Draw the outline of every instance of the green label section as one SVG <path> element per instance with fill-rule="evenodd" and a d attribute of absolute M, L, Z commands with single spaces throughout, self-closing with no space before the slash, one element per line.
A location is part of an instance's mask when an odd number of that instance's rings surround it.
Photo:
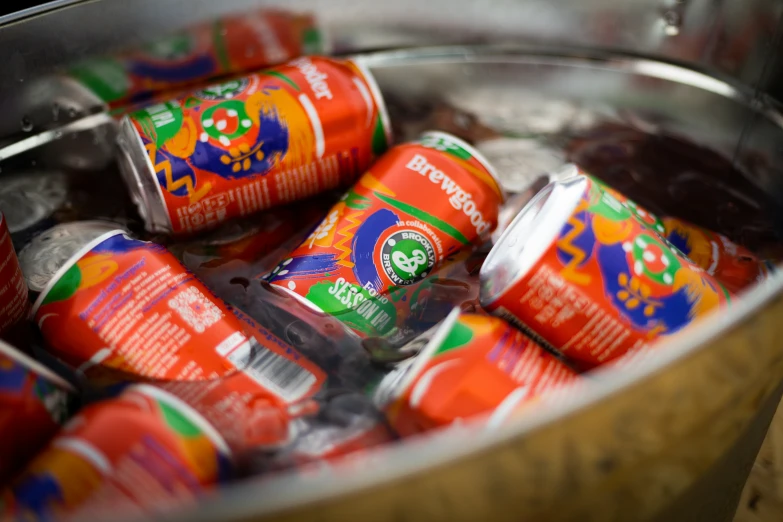
<path fill-rule="evenodd" d="M 392 302 L 384 298 L 373 297 L 367 290 L 355 284 L 340 279 L 335 282 L 326 281 L 315 284 L 309 290 L 306 298 L 327 313 L 333 316 L 353 329 L 371 336 L 383 336 L 391 332 L 396 327 L 396 310 Z"/>
<path fill-rule="evenodd" d="M 178 133 L 182 126 L 183 120 L 183 114 L 182 109 L 177 102 L 168 102 L 155 105 L 134 113 L 133 117 L 139 122 L 145 135 L 152 140 L 153 140 L 158 148 L 162 147 L 165 142 L 173 137 Z"/>
<path fill-rule="evenodd" d="M 376 192 L 375 196 L 393 207 L 406 213 L 413 217 L 422 221 L 448 234 L 460 242 L 464 245 L 471 243 L 460 231 L 448 223 L 418 208 L 406 203 L 394 199 Z"/>
<path fill-rule="evenodd" d="M 190 439 L 195 438 L 201 435 L 201 430 L 183 414 L 173 407 L 162 401 L 157 401 L 167 425 L 176 433 L 186 438 Z"/>
<path fill-rule="evenodd" d="M 434 353 L 433 356 L 455 349 L 460 348 L 468 344 L 473 338 L 473 330 L 467 326 L 458 321 L 454 325 L 443 342 Z"/>
<path fill-rule="evenodd" d="M 96 94 L 104 102 L 109 103 L 124 99 L 129 95 L 130 81 L 121 62 L 109 59 L 92 61 L 76 67 L 71 70 L 71 75 Z"/>
<path fill-rule="evenodd" d="M 42 303 L 42 305 L 65 300 L 74 295 L 80 284 L 82 279 L 82 275 L 79 266 L 74 263 L 59 279 L 46 295 Z"/>

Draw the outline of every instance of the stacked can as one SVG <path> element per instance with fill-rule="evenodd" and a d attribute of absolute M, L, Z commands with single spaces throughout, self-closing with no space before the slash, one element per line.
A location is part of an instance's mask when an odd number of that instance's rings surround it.
<path fill-rule="evenodd" d="M 396 146 L 374 164 L 330 212 L 309 238 L 267 277 L 273 286 L 298 298 L 314 311 L 335 316 L 361 337 L 389 335 L 411 312 L 410 305 L 417 300 L 411 288 L 430 274 L 448 258 L 459 254 L 461 249 L 487 237 L 497 224 L 498 209 L 504 198 L 490 165 L 466 143 L 453 136 L 437 132 L 428 132 L 417 141 Z"/>
<path fill-rule="evenodd" d="M 391 426 L 403 437 L 451 424 L 456 421 L 494 412 L 503 417 L 511 411 L 543 394 L 563 387 L 577 380 L 578 376 L 574 371 L 521 332 L 500 319 L 483 315 L 463 314 L 456 308 L 438 328 L 420 354 L 393 371 L 379 384 L 374 400 L 385 410 Z"/>
<path fill-rule="evenodd" d="M 592 368 L 644 347 L 659 337 L 673 334 L 703 315 L 728 303 L 731 295 L 717 280 L 692 262 L 640 219 L 610 191 L 587 176 L 577 175 L 549 185 L 538 194 L 515 219 L 491 251 L 481 270 L 481 302 L 486 309 L 508 319 L 553 347 L 583 369 Z"/>
<path fill-rule="evenodd" d="M 118 398 L 89 406 L 72 419 L 46 449 L 26 469 L 1 497 L 5 515 L 15 519 L 66 520 L 123 515 L 151 515 L 195 501 L 231 475 L 231 455 L 226 443 L 212 426 L 194 410 L 172 395 L 149 385 L 138 385 L 128 389 Z"/>
<path fill-rule="evenodd" d="M 130 381 L 148 381 L 201 384 L 177 387 L 178 395 L 220 426 L 232 426 L 231 419 L 238 424 L 226 435 L 232 445 L 255 443 L 242 438 L 258 431 L 259 427 L 245 424 L 264 420 L 250 414 L 255 403 L 264 401 L 292 403 L 305 399 L 318 391 L 325 381 L 324 373 L 285 343 L 239 312 L 233 313 L 162 246 L 133 239 L 112 223 L 76 222 L 58 226 L 35 239 L 22 253 L 25 273 L 32 287 L 40 289 L 33 308 L 33 315 L 52 353 L 88 378 L 96 386 L 110 386 Z M 219 404 L 232 402 L 235 415 L 229 415 Z"/>
<path fill-rule="evenodd" d="M 75 396 L 75 389 L 66 381 L 34 360 L 0 340 L 0 431 L 3 435 L 3 442 L 0 446 L 0 485 L 4 484 L 18 472 L 36 454 L 42 449 L 56 433 L 67 417 Z"/>
<path fill-rule="evenodd" d="M 258 10 L 237 16 L 228 16 L 192 27 L 134 50 L 115 56 L 92 60 L 72 68 L 69 73 L 111 107 L 141 101 L 158 92 L 179 88 L 194 83 L 229 74 L 258 69 L 286 61 L 298 56 L 322 51 L 322 37 L 312 16 L 275 10 Z"/>
<path fill-rule="evenodd" d="M 304 198 L 353 182 L 388 145 L 391 137 L 383 100 L 371 74 L 359 61 L 329 59 L 321 57 L 303 57 L 282 66 L 200 90 L 172 101 L 155 105 L 124 118 L 121 125 L 122 169 L 131 193 L 150 231 L 170 233 L 189 233 L 216 226 L 228 219 L 248 215 L 267 208 Z"/>
<path fill-rule="evenodd" d="M 15 325 L 24 319 L 29 308 L 28 297 L 28 290 L 25 284 L 21 268 L 12 241 L 10 232 L 4 216 L 0 211 L 0 336 L 7 332 Z"/>

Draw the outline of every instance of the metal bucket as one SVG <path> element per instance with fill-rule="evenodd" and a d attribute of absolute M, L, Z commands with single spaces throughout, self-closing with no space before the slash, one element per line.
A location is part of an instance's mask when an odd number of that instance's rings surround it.
<path fill-rule="evenodd" d="M 375 451 L 356 461 L 346 461 L 321 475 L 287 475 L 247 480 L 206 501 L 195 510 L 174 515 L 181 520 L 494 520 L 683 520 L 730 520 L 749 470 L 783 390 L 783 355 L 778 340 L 783 334 L 783 273 L 743 294 L 728 310 L 711 316 L 624 366 L 595 373 L 580 389 L 544 400 L 528 413 L 494 429 L 468 425 Z M 700 215 L 702 223 L 767 248 L 781 241 L 775 231 L 780 208 L 777 184 L 783 174 L 783 113 L 777 103 L 742 80 L 758 84 L 761 76 L 737 69 L 709 75 L 691 67 L 620 52 L 516 43 L 505 45 L 416 48 L 367 55 L 383 92 L 409 111 L 444 100 L 461 112 L 479 115 L 480 122 L 465 123 L 459 113 L 446 123 L 468 131 L 477 124 L 477 141 L 510 173 L 507 182 L 535 176 L 569 157 L 573 140 L 605 125 L 620 126 L 647 136 L 671 136 L 734 168 L 707 172 L 636 170 L 621 178 L 626 189 L 686 217 Z M 521 14 L 534 3 L 503 3 L 514 14 L 494 32 L 492 27 L 504 14 L 496 5 L 483 11 L 480 3 L 460 2 L 438 5 L 451 10 L 432 35 L 417 14 L 437 25 L 433 6 L 416 8 L 412 1 L 374 11 L 366 6 L 344 13 L 351 31 L 337 32 L 337 41 L 352 52 L 379 43 L 370 27 L 386 27 L 382 46 L 463 39 L 450 31 L 476 20 L 470 38 L 513 40 L 514 22 L 529 28 Z M 89 31 L 53 54 L 64 61 L 98 45 L 101 34 L 113 43 L 149 19 L 138 13 L 110 38 L 105 29 L 121 25 L 113 18 L 134 8 L 170 10 L 186 3 L 141 1 L 108 4 L 103 15 L 94 10 L 102 1 L 54 11 L 0 28 L 0 42 L 30 42 L 30 55 L 43 56 L 38 36 L 55 42 L 61 37 L 38 31 L 63 27 L 69 32 L 80 13 Z M 622 11 L 601 11 L 643 20 L 630 29 L 652 26 L 643 21 L 647 13 L 661 13 L 648 2 L 633 2 Z M 628 49 L 666 55 L 661 46 L 623 35 L 613 42 Z M 601 2 L 565 4 L 564 20 L 573 22 L 588 7 L 599 10 Z M 334 27 L 343 15 L 334 7 L 299 1 L 295 6 L 316 7 Z M 713 187 L 723 187 L 730 196 L 718 204 L 706 199 Z M 218 9 L 198 1 L 190 14 Z M 573 44 L 601 43 L 580 33 Z M 552 24 L 551 36 L 567 34 L 566 28 Z M 94 27 L 104 17 L 112 17 L 100 31 Z M 4 122 L 9 126 L 18 113 L 7 113 Z M 242 8 L 245 2 L 229 2 L 231 8 Z M 6 77 L 0 87 L 14 90 Z"/>

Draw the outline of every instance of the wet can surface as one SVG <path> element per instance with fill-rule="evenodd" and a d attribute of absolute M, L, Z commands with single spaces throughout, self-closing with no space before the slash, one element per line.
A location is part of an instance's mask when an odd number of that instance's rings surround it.
<path fill-rule="evenodd" d="M 420 140 L 394 147 L 377 162 L 333 208 L 309 238 L 272 272 L 268 279 L 271 284 L 299 298 L 314 310 L 335 316 L 360 336 L 383 336 L 391 332 L 397 323 L 397 306 L 407 309 L 415 296 L 408 296 L 408 289 L 428 276 L 449 257 L 457 255 L 465 247 L 485 237 L 497 225 L 498 209 L 504 198 L 490 166 L 468 145 L 457 138 L 443 133 L 432 132 L 423 134 Z"/>
<path fill-rule="evenodd" d="M 173 101 L 155 105 L 124 118 L 121 126 L 123 150 L 122 169 L 130 190 L 150 231 L 172 233 L 189 233 L 216 226 L 228 219 L 248 215 L 264 209 L 308 197 L 353 182 L 388 145 L 390 138 L 388 121 L 381 96 L 370 73 L 357 61 L 312 57 L 303 57 L 281 66 L 200 90 Z"/>
<path fill-rule="evenodd" d="M 174 383 L 200 383 L 204 386 L 184 385 L 177 389 L 179 396 L 217 424 L 212 415 L 224 414 L 236 422 L 247 419 L 241 415 L 259 400 L 294 402 L 316 393 L 326 380 L 324 373 L 287 344 L 237 310 L 232 311 L 189 272 L 162 246 L 133 239 L 121 230 L 110 230 L 95 238 L 83 240 L 78 248 L 73 242 L 83 224 L 76 222 L 59 226 L 62 230 L 46 243 L 46 249 L 56 249 L 57 237 L 63 237 L 73 255 L 58 267 L 47 264 L 37 273 L 34 262 L 29 265 L 28 276 L 40 276 L 39 284 L 48 279 L 33 307 L 34 317 L 52 353 L 85 376 L 96 386 L 112 386 L 122 382 L 147 381 Z M 215 404 L 232 401 L 234 414 L 216 409 Z M 245 436 L 249 428 L 237 425 L 237 437 Z M 28 258 L 38 260 L 33 242 Z M 232 425 L 223 416 L 220 425 Z M 97 228 L 97 223 L 88 224 L 91 229 Z"/>
<path fill-rule="evenodd" d="M 24 319 L 29 308 L 28 295 L 28 290 L 25 283 L 21 267 L 13 245 L 10 232 L 4 215 L 0 211 L 0 336 L 7 332 L 15 325 Z"/>
<path fill-rule="evenodd" d="M 402 437 L 451 424 L 456 421 L 497 411 L 503 419 L 508 412 L 544 393 L 560 388 L 573 382 L 579 378 L 576 372 L 524 334 L 501 319 L 483 315 L 463 314 L 456 308 L 439 327 L 420 354 L 393 371 L 380 383 L 374 399 L 385 411 L 391 425 Z"/>
<path fill-rule="evenodd" d="M 116 515 L 121 510 L 123 515 L 149 515 L 192 502 L 231 476 L 231 455 L 225 442 L 213 427 L 194 410 L 175 397 L 153 386 L 138 385 L 127 389 L 119 398 L 94 404 L 86 408 L 70 421 L 44 451 L 32 462 L 3 495 L 5 513 L 16 519 L 22 518 L 71 520 L 89 516 Z"/>
<path fill-rule="evenodd" d="M 536 196 L 515 219 L 490 253 L 481 270 L 481 302 L 486 309 L 511 321 L 546 342 L 583 369 L 589 369 L 641 348 L 657 338 L 675 333 L 699 317 L 730 302 L 730 294 L 724 286 L 681 253 L 602 185 L 585 176 L 577 175 L 549 185 Z"/>
<path fill-rule="evenodd" d="M 112 107 L 142 101 L 157 92 L 178 88 L 197 82 L 224 75 L 257 69 L 283 62 L 304 54 L 321 52 L 321 37 L 313 17 L 277 10 L 258 10 L 237 16 L 229 16 L 192 27 L 123 54 L 96 59 L 71 68 L 68 73 Z"/>
<path fill-rule="evenodd" d="M 39 363 L 0 340 L 0 431 L 3 435 L 3 443 L 0 447 L 0 485 L 3 485 L 43 448 L 56 433 L 69 414 L 71 403 L 76 393 L 75 389 L 63 379 Z"/>

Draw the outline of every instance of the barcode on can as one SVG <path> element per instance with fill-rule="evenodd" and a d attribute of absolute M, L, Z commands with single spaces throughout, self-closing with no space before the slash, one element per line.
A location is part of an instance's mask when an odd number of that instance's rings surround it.
<path fill-rule="evenodd" d="M 311 388 L 317 379 L 310 371 L 291 360 L 271 350 L 261 347 L 255 342 L 251 341 L 242 345 L 228 355 L 228 359 L 240 370 L 252 378 L 258 383 L 287 402 L 293 402 L 302 398 Z"/>

